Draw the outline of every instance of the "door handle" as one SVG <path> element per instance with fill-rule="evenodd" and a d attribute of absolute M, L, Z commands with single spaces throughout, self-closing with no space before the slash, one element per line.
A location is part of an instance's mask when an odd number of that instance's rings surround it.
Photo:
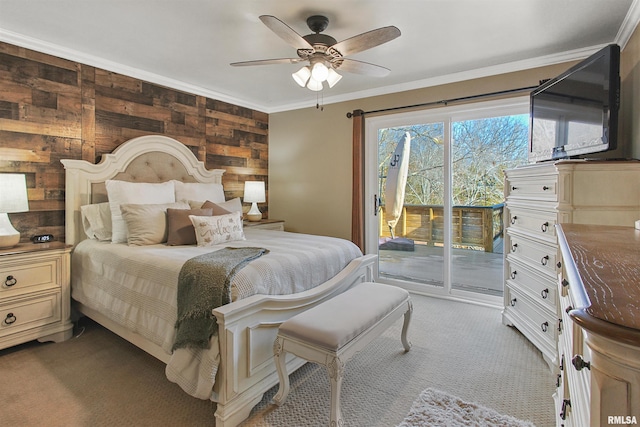
<path fill-rule="evenodd" d="M 376 193 L 375 195 L 374 193 L 374 216 L 377 216 L 377 214 L 381 206 L 380 207 L 381 200 Z"/>

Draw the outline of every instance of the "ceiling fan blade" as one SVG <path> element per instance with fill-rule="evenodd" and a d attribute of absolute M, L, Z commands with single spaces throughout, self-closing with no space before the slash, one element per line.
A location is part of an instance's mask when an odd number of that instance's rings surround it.
<path fill-rule="evenodd" d="M 285 64 L 295 64 L 304 61 L 303 59 L 299 58 L 281 58 L 277 59 L 273 59 L 257 60 L 248 61 L 236 62 L 229 64 L 232 66 L 247 66 L 262 65 Z"/>
<path fill-rule="evenodd" d="M 359 74 L 370 76 L 378 77 L 382 77 L 387 76 L 390 72 L 390 70 L 384 67 L 360 61 L 345 58 L 341 58 L 334 63 L 336 63 L 335 68 L 339 71 L 344 71 Z"/>
<path fill-rule="evenodd" d="M 388 42 L 400 36 L 401 34 L 400 30 L 394 26 L 387 26 L 366 32 L 355 36 L 337 43 L 331 47 L 345 56 L 360 52 Z"/>
<path fill-rule="evenodd" d="M 286 42 L 297 49 L 313 49 L 313 46 L 310 44 L 298 33 L 276 17 L 269 15 L 261 15 L 259 18 L 265 25 Z"/>

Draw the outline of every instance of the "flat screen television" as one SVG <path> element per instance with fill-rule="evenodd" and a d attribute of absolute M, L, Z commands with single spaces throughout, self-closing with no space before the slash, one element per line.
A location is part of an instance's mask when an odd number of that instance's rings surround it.
<path fill-rule="evenodd" d="M 617 146 L 618 113 L 620 97 L 620 47 L 612 43 L 557 77 L 547 81 L 530 93 L 530 139 L 529 162 L 537 162 L 562 159 L 587 157 L 592 154 L 615 150 Z"/>

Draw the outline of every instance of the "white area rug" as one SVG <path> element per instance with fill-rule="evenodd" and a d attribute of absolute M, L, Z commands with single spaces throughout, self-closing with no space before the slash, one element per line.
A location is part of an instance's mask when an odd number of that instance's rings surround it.
<path fill-rule="evenodd" d="M 536 427 L 530 422 L 520 420 L 510 416 L 500 414 L 493 410 L 477 404 L 467 402 L 438 390 L 428 388 L 422 392 L 413 404 L 409 413 L 398 427 L 438 426 L 455 427 L 479 426 L 486 427 Z"/>

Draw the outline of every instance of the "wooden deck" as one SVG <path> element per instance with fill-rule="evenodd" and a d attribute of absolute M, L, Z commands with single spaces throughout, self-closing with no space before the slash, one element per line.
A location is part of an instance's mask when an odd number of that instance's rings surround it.
<path fill-rule="evenodd" d="M 503 238 L 496 238 L 493 244 L 494 252 L 487 252 L 480 250 L 458 249 L 452 249 L 452 289 L 461 289 L 490 295 L 503 296 Z M 379 270 L 382 277 L 411 281 L 436 286 L 443 287 L 443 248 L 438 246 L 432 246 L 419 242 L 415 242 L 415 251 L 379 250 Z"/>

